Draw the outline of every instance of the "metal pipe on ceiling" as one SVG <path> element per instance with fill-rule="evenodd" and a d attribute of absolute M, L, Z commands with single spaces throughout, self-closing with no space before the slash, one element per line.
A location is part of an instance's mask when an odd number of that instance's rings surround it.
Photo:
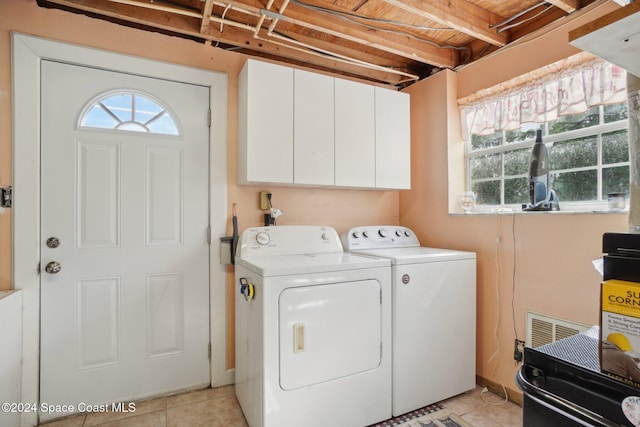
<path fill-rule="evenodd" d="M 258 37 L 258 34 L 266 17 L 266 16 L 261 9 L 261 14 L 258 22 L 256 25 L 255 30 L 253 35 L 255 39 L 256 38 Z M 268 11 L 270 9 L 274 2 L 274 0 L 269 0 L 268 4 L 267 4 L 265 9 Z"/>
<path fill-rule="evenodd" d="M 274 18 L 272 22 L 268 29 L 267 33 L 270 37 L 271 36 L 280 18 Z M 284 0 L 284 1 L 280 8 L 278 12 L 281 16 L 285 16 L 283 14 L 288 5 L 290 0 Z"/>

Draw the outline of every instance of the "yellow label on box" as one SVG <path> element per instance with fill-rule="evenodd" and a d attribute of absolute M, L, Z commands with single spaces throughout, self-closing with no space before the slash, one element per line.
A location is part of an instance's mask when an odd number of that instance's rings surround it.
<path fill-rule="evenodd" d="M 602 311 L 616 313 L 628 316 L 640 317 L 640 284 L 633 282 L 629 282 L 613 279 L 607 281 L 602 284 Z"/>
<path fill-rule="evenodd" d="M 619 380 L 640 388 L 640 283 L 612 279 L 603 282 L 601 287 L 600 352 L 601 371 Z"/>

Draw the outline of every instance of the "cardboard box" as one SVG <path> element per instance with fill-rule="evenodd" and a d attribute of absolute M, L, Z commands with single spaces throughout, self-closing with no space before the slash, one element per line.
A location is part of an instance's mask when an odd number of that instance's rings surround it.
<path fill-rule="evenodd" d="M 600 367 L 602 372 L 621 381 L 640 388 L 640 283 L 613 279 L 602 282 L 601 286 Z"/>

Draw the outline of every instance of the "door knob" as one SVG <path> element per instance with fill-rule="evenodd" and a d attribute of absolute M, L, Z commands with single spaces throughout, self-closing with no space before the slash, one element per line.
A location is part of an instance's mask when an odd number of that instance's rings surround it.
<path fill-rule="evenodd" d="M 56 237 L 51 237 L 47 239 L 46 243 L 47 247 L 52 248 L 57 248 L 60 244 L 60 240 Z"/>
<path fill-rule="evenodd" d="M 55 261 L 50 261 L 45 267 L 45 271 L 50 274 L 54 274 L 58 273 L 61 269 L 61 265 L 60 263 Z"/>

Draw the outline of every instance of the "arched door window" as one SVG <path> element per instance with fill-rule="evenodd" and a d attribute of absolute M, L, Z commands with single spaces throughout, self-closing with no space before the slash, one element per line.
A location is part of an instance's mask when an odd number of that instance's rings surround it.
<path fill-rule="evenodd" d="M 100 95 L 87 105 L 80 116 L 79 128 L 89 128 L 108 129 L 168 135 L 180 135 L 178 123 L 174 116 L 167 107 L 149 95 L 130 90 L 124 90 Z"/>

